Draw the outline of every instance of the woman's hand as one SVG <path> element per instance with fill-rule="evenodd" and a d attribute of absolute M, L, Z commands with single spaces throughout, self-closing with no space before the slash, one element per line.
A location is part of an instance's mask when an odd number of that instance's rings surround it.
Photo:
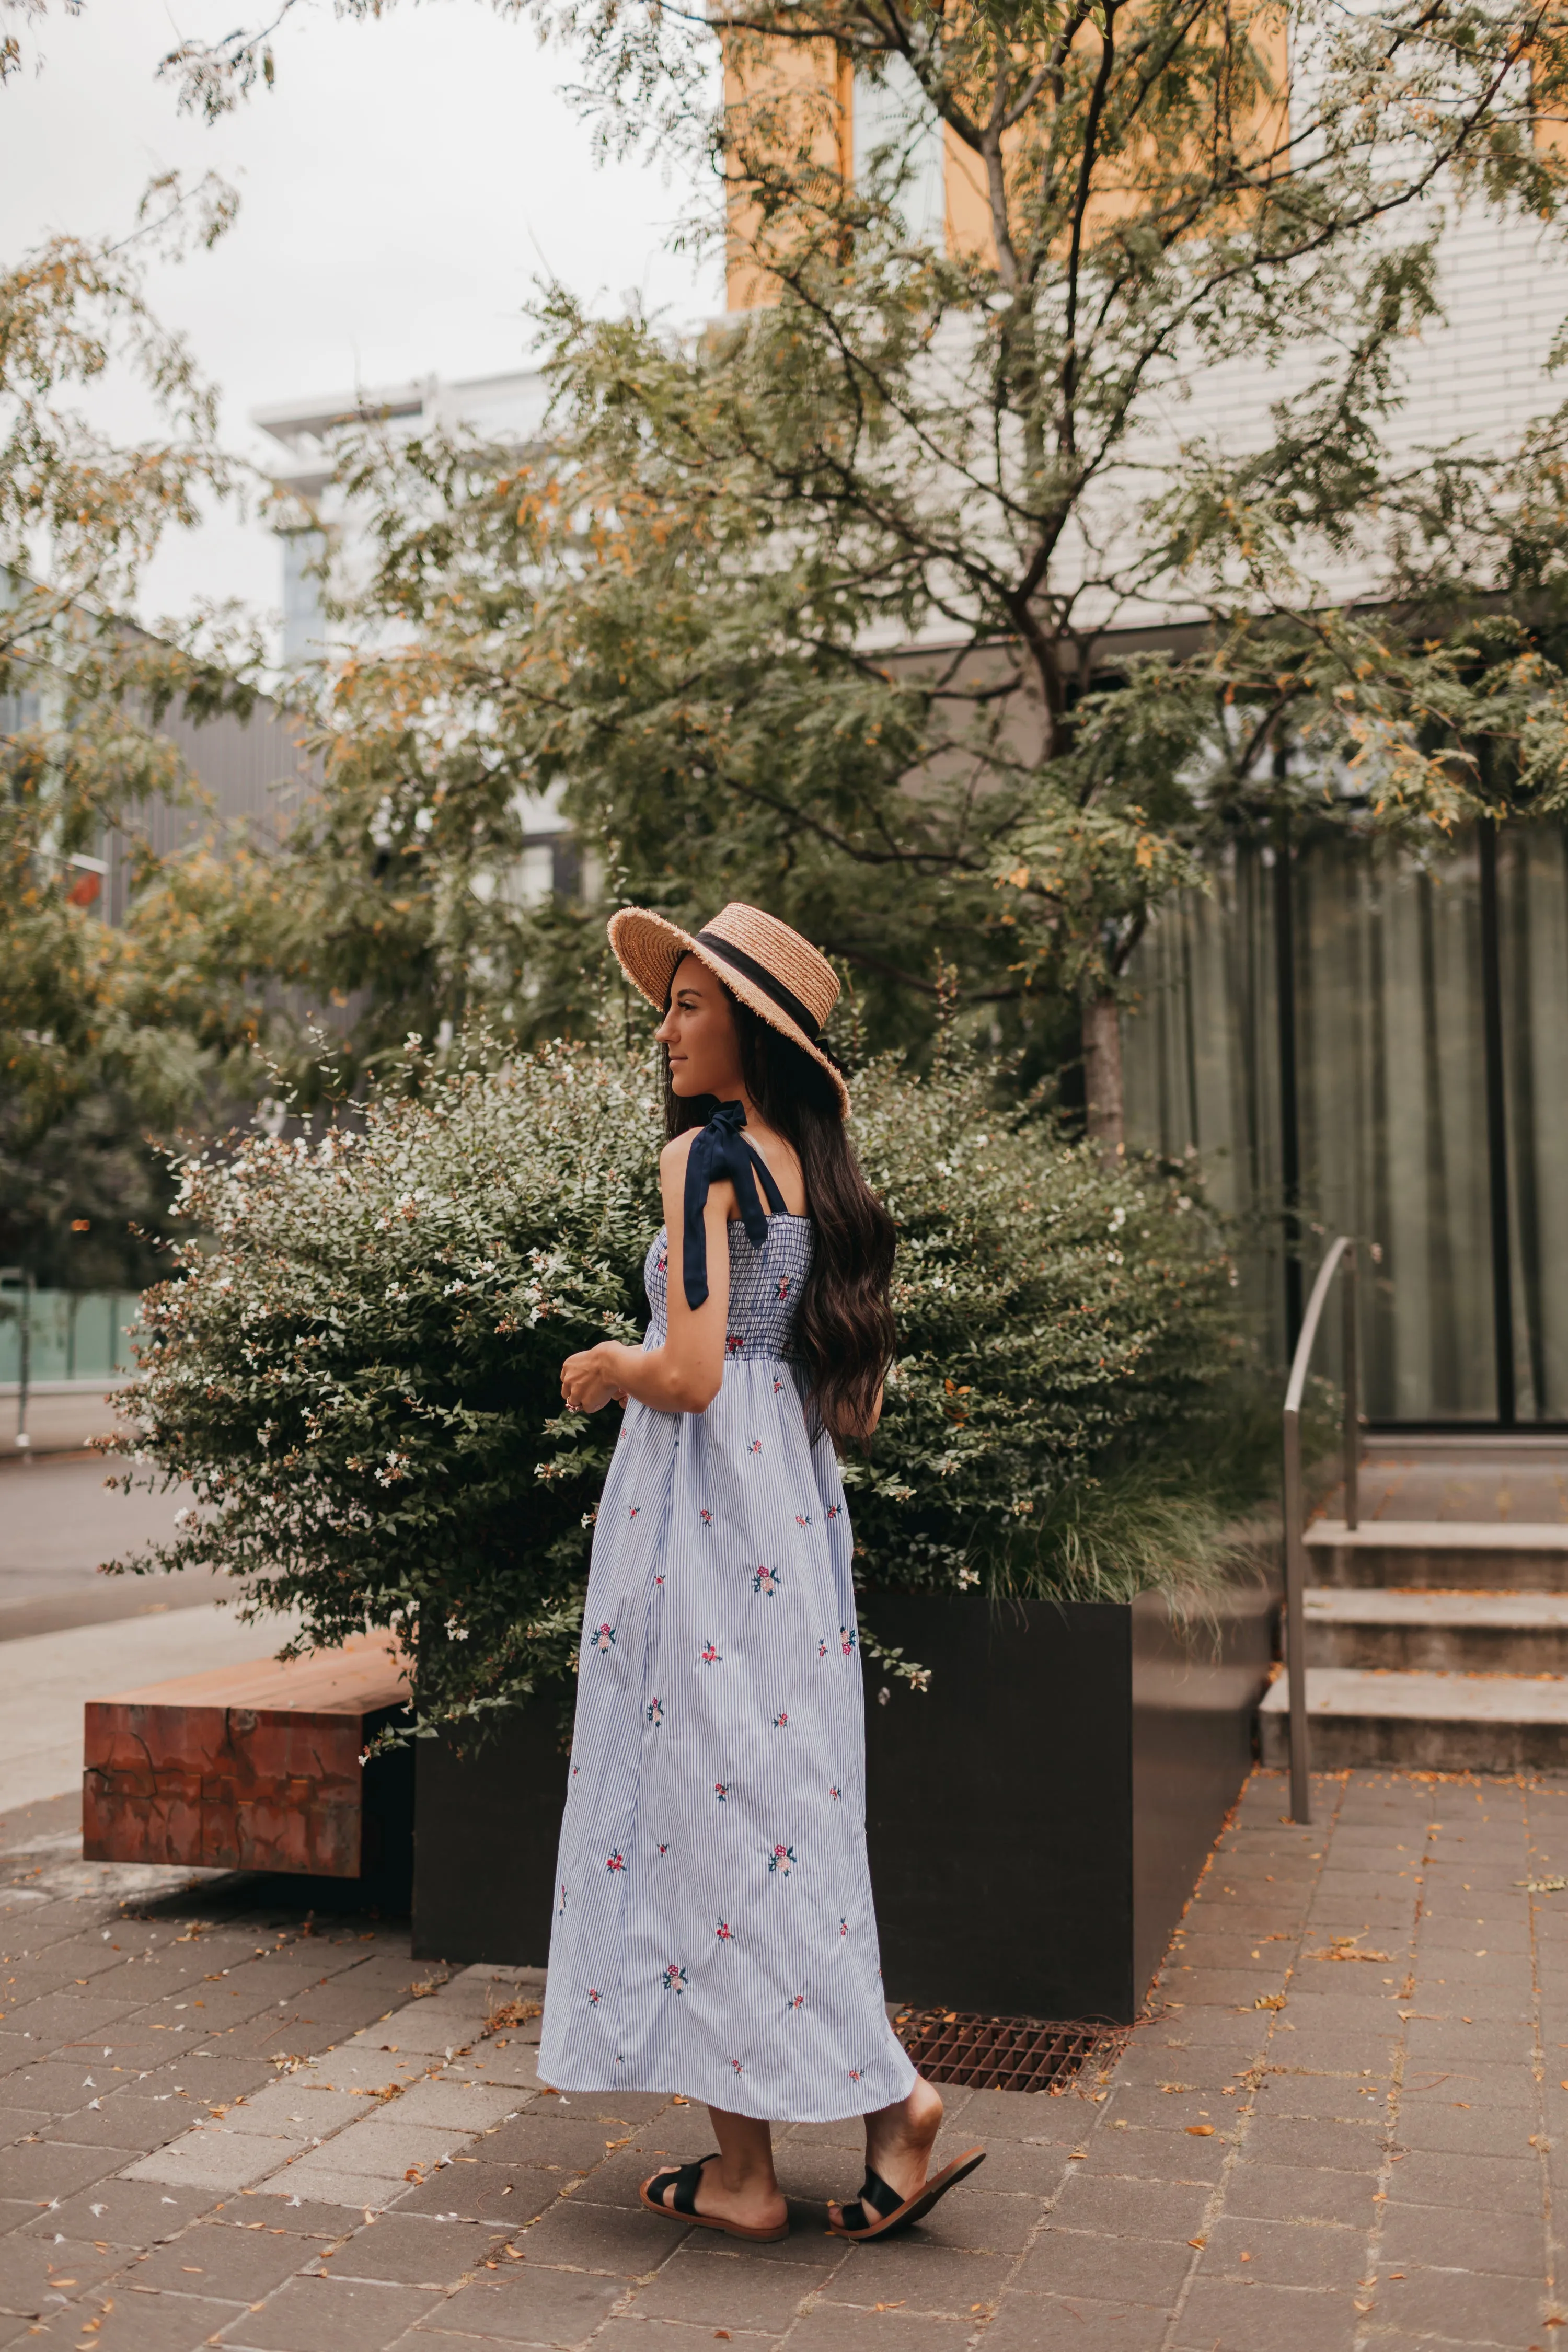
<path fill-rule="evenodd" d="M 628 1398 L 616 1359 L 620 1352 L 615 1343 L 606 1341 L 567 1358 L 562 1368 L 562 1391 L 564 1403 L 572 1410 L 593 1413 L 612 1401 L 625 1405 Z"/>

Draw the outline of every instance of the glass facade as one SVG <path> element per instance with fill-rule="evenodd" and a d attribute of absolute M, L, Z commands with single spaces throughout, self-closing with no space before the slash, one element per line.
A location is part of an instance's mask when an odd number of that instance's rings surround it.
<path fill-rule="evenodd" d="M 71 1293 L 37 1289 L 31 1294 L 29 1380 L 34 1384 L 64 1380 L 109 1380 L 129 1374 L 134 1368 L 132 1339 L 141 1314 L 141 1299 L 134 1294 Z M 0 1387 L 15 1387 L 19 1379 L 21 1354 L 21 1292 L 8 1285 L 0 1297 Z"/>
<path fill-rule="evenodd" d="M 1123 1030 L 1130 1145 L 1200 1155 L 1215 1199 L 1239 1220 L 1246 1286 L 1277 1360 L 1287 1354 L 1303 1276 L 1286 1242 L 1298 1230 L 1307 1279 L 1331 1234 L 1348 1231 L 1363 1243 L 1363 1339 L 1370 1417 L 1385 1423 L 1568 1423 L 1568 1197 L 1560 1174 L 1568 1145 L 1568 836 L 1560 826 L 1515 826 L 1458 837 L 1447 854 L 1421 864 L 1386 841 L 1326 837 L 1285 855 L 1264 843 L 1238 845 L 1215 873 L 1213 892 L 1168 909 L 1142 947 L 1133 975 L 1140 1000 Z"/>

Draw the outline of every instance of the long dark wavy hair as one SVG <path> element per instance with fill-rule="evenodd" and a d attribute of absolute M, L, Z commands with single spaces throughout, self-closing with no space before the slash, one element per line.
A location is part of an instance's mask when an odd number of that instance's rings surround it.
<path fill-rule="evenodd" d="M 880 1386 L 896 1348 L 896 1329 L 889 1298 L 897 1238 L 892 1220 L 869 1187 L 850 1148 L 833 1081 L 815 1060 L 727 990 L 738 1035 L 745 1087 L 762 1116 L 795 1150 L 804 1178 L 807 1212 L 816 1225 L 812 1266 L 801 1294 L 795 1341 L 808 1369 L 812 1416 L 838 1446 L 865 1442 Z M 667 1138 L 706 1124 L 718 1107 L 716 1097 L 678 1097 L 672 1089 L 666 1052 L 664 1073 Z"/>

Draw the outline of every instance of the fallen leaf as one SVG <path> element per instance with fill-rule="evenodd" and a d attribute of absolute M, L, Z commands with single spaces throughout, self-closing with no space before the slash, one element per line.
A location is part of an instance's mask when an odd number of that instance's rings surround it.
<path fill-rule="evenodd" d="M 1201 2250 L 1206 2247 L 1206 2236 L 1197 2236 L 1189 2239 L 1187 2242 L 1192 2247 Z"/>
<path fill-rule="evenodd" d="M 1215 2127 L 1210 2124 L 1197 2124 L 1184 2127 L 1187 2136 L 1203 2137 L 1214 2136 Z"/>

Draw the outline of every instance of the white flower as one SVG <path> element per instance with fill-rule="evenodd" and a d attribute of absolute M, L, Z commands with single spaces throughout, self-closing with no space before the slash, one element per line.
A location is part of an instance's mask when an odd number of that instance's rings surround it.
<path fill-rule="evenodd" d="M 189 1507 L 183 1507 L 175 1512 L 174 1522 L 176 1527 L 183 1527 L 195 1517 L 194 1509 Z"/>
<path fill-rule="evenodd" d="M 963 1568 L 958 1572 L 957 1580 L 961 1590 L 977 1586 L 980 1580 L 979 1572 L 972 1568 Z"/>
<path fill-rule="evenodd" d="M 1120 1205 L 1112 1213 L 1110 1219 L 1110 1230 L 1116 1233 L 1125 1222 L 1127 1210 Z"/>

